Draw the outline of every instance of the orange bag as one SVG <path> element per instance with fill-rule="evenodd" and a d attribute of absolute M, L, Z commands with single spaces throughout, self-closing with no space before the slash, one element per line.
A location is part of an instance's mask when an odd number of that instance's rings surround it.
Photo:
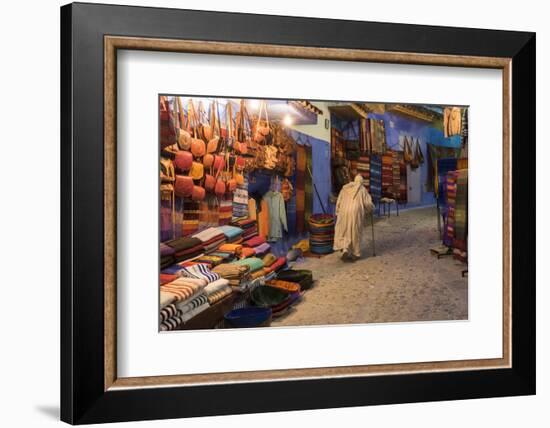
<path fill-rule="evenodd" d="M 184 198 L 189 197 L 193 194 L 194 183 L 192 178 L 190 176 L 176 175 L 175 183 L 174 185 L 174 189 L 176 196 Z"/>
<path fill-rule="evenodd" d="M 178 169 L 183 171 L 187 171 L 191 168 L 193 161 L 193 156 L 190 152 L 181 150 L 175 153 L 174 164 Z"/>
<path fill-rule="evenodd" d="M 206 153 L 203 158 L 203 162 L 202 162 L 205 168 L 211 168 L 213 164 L 214 160 L 214 156 L 212 154 Z"/>
<path fill-rule="evenodd" d="M 206 194 L 205 190 L 202 186 L 198 186 L 194 185 L 192 190 L 192 194 L 191 196 L 192 200 L 196 201 L 200 201 L 204 200 Z"/>

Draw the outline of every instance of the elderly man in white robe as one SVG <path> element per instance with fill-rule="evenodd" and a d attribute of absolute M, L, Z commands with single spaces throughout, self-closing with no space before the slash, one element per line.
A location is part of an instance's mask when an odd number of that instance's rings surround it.
<path fill-rule="evenodd" d="M 343 186 L 339 194 L 336 205 L 336 214 L 337 218 L 336 222 L 334 244 L 333 249 L 336 251 L 342 251 L 342 259 L 355 260 L 361 256 L 361 243 L 364 231 L 366 227 L 367 218 L 374 208 L 370 194 L 364 185 L 362 176 L 358 173 L 353 181 Z"/>

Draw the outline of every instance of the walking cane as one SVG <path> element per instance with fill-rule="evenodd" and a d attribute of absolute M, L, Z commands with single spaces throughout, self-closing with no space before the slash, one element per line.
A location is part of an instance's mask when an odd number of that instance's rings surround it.
<path fill-rule="evenodd" d="M 371 227 L 372 241 L 373 253 L 373 257 L 376 256 L 375 251 L 375 245 L 374 228 L 374 220 L 373 213 L 372 210 L 370 214 L 371 220 Z"/>

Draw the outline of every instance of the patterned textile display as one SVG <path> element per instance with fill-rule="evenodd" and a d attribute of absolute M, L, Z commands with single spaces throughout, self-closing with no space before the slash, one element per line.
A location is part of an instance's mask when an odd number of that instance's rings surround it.
<path fill-rule="evenodd" d="M 439 193 L 440 185 L 447 179 L 447 175 L 449 171 L 455 171 L 457 166 L 457 162 L 456 158 L 447 158 L 443 159 L 439 159 L 437 163 L 436 169 L 437 173 L 437 180 L 435 180 L 435 188 L 441 207 L 445 207 L 445 191 Z M 440 187 L 445 190 L 444 186 Z"/>
<path fill-rule="evenodd" d="M 382 161 L 380 156 L 376 155 L 371 155 L 370 160 L 371 160 L 370 167 L 370 193 L 372 198 L 375 202 L 379 201 L 382 196 Z"/>
<path fill-rule="evenodd" d="M 304 221 L 307 225 L 308 220 L 312 213 L 313 207 L 313 177 L 312 179 L 313 166 L 312 147 L 308 145 L 305 146 L 306 152 L 306 160 L 305 183 L 305 193 L 304 216 Z"/>
<path fill-rule="evenodd" d="M 370 130 L 370 124 L 369 120 L 365 119 L 360 119 L 359 124 L 359 133 L 360 149 L 361 153 L 366 154 L 371 152 L 372 148 Z"/>
<path fill-rule="evenodd" d="M 306 178 L 307 156 L 305 147 L 301 145 L 296 145 L 296 180 L 295 184 L 296 204 L 296 233 L 302 233 L 306 230 L 305 221 L 306 192 L 305 194 Z"/>
<path fill-rule="evenodd" d="M 229 285 L 207 296 L 208 302 L 211 306 L 218 302 L 222 300 L 229 295 L 233 294 L 233 289 Z"/>
<path fill-rule="evenodd" d="M 357 171 L 363 178 L 365 187 L 370 191 L 370 156 L 366 155 L 362 155 L 357 161 Z"/>
<path fill-rule="evenodd" d="M 170 318 L 174 317 L 177 313 L 177 310 L 175 304 L 171 303 L 160 310 L 159 319 L 161 323 L 165 321 Z"/>
<path fill-rule="evenodd" d="M 208 283 L 221 279 L 219 275 L 213 272 L 204 264 L 198 263 L 192 266 L 185 267 L 180 271 L 180 275 L 182 276 L 199 279 L 203 279 Z"/>
<path fill-rule="evenodd" d="M 402 158 L 402 152 L 393 151 L 392 154 L 393 158 L 392 161 L 393 183 L 392 182 L 393 197 L 399 200 L 400 198 L 400 183 L 401 179 L 400 166 L 400 158 Z"/>
<path fill-rule="evenodd" d="M 407 203 L 408 199 L 407 175 L 407 171 L 406 164 L 404 160 L 405 159 L 401 159 L 399 163 L 400 175 L 399 198 L 399 202 L 402 203 Z"/>
<path fill-rule="evenodd" d="M 232 217 L 233 219 L 244 218 L 248 218 L 248 210 L 249 206 L 248 204 L 249 200 L 248 195 L 248 181 L 245 177 L 243 184 L 238 186 L 233 194 Z"/>
<path fill-rule="evenodd" d="M 372 149 L 372 153 L 378 154 L 382 154 L 386 152 L 386 144 L 385 125 L 383 119 L 376 119 L 370 118 L 369 120 L 371 143 Z"/>
<path fill-rule="evenodd" d="M 201 280 L 201 282 L 194 281 L 192 278 L 179 278 L 169 283 L 161 286 L 160 287 L 161 292 L 172 295 L 175 302 L 176 301 L 184 301 L 191 298 L 196 295 L 202 292 L 202 291 L 206 285 L 206 281 Z"/>
<path fill-rule="evenodd" d="M 199 220 L 200 202 L 193 201 L 189 200 L 183 200 L 183 209 L 182 232 L 182 236 L 188 236 L 192 234 L 197 232 L 199 228 Z"/>
<path fill-rule="evenodd" d="M 393 157 L 392 152 L 386 152 L 382 157 L 382 179 L 381 177 L 382 197 L 393 198 Z"/>
<path fill-rule="evenodd" d="M 266 273 L 270 273 L 282 269 L 286 264 L 286 257 L 284 256 L 280 256 L 282 257 L 278 257 L 276 261 L 269 266 L 264 268 Z"/>
<path fill-rule="evenodd" d="M 451 247 L 455 236 L 455 226 L 456 204 L 456 190 L 457 192 L 456 179 L 457 175 L 456 171 L 449 171 L 446 176 L 446 182 L 445 186 L 446 190 L 446 217 L 443 238 L 443 243 L 447 246 Z"/>
<path fill-rule="evenodd" d="M 311 252 L 317 254 L 327 254 L 332 253 L 333 249 L 334 238 L 335 218 L 329 214 L 315 214 L 310 217 L 309 222 L 310 238 L 309 236 L 310 250 Z"/>
<path fill-rule="evenodd" d="M 458 258 L 465 262 L 467 247 L 467 210 L 468 188 L 468 169 L 456 170 L 456 197 L 455 220 L 455 232 L 454 236 L 453 247 L 461 251 Z"/>
<path fill-rule="evenodd" d="M 249 258 L 243 259 L 236 261 L 232 262 L 231 264 L 235 265 L 244 266 L 248 266 L 250 272 L 253 272 L 263 268 L 264 267 L 263 263 L 261 259 L 256 257 L 251 257 Z"/>
<path fill-rule="evenodd" d="M 230 223 L 232 218 L 233 208 L 233 194 L 230 192 L 226 192 L 219 202 L 219 220 L 218 225 L 226 225 Z"/>
<path fill-rule="evenodd" d="M 439 194 L 438 189 L 438 175 L 437 166 L 439 159 L 458 158 L 459 156 L 460 149 L 455 148 L 451 147 L 445 147 L 433 145 L 428 143 L 428 172 L 426 184 L 428 191 L 434 191 L 436 198 Z"/>

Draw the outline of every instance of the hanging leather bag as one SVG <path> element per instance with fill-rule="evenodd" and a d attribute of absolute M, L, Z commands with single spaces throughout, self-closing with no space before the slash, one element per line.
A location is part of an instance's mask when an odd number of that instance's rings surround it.
<path fill-rule="evenodd" d="M 191 167 L 193 163 L 193 156 L 190 152 L 181 150 L 175 153 L 174 163 L 175 167 L 182 171 L 187 171 L 192 168 Z"/>

